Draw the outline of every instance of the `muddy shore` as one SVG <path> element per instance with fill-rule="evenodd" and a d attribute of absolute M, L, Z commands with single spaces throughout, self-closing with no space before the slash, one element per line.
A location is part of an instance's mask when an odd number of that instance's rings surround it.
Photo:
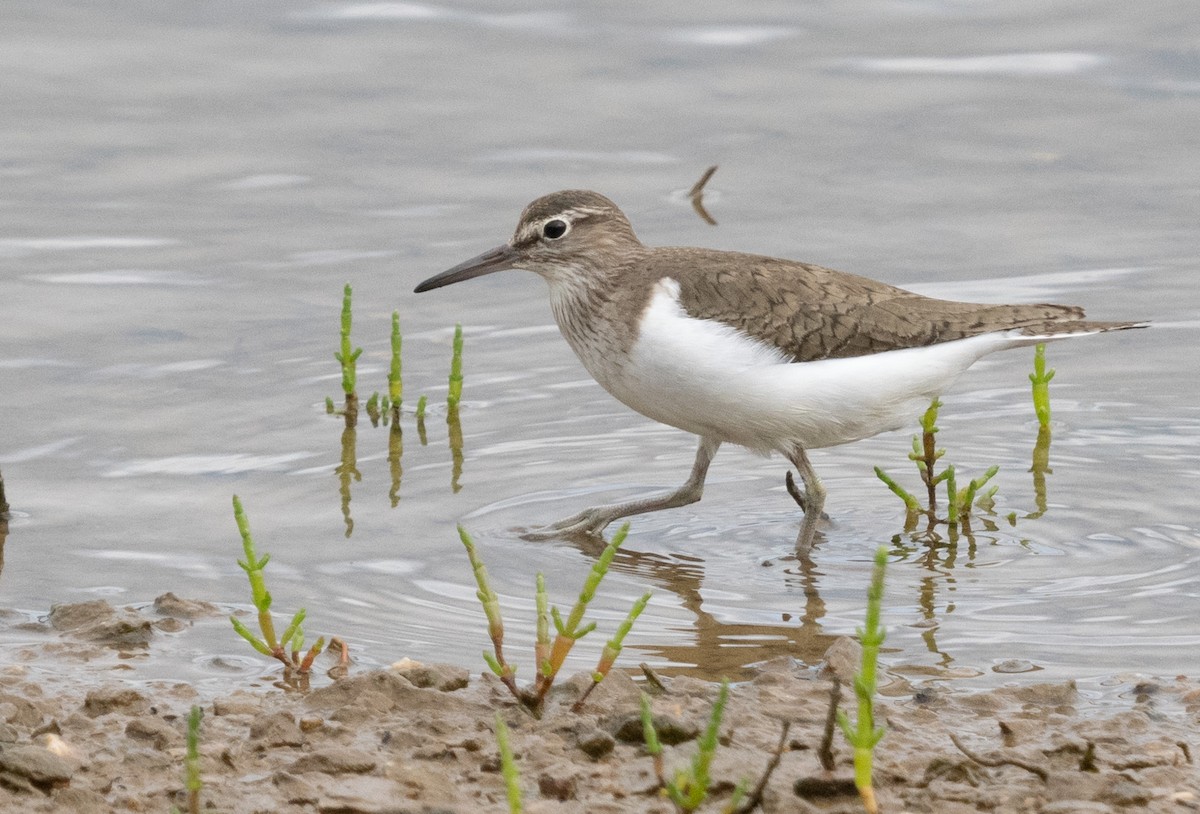
<path fill-rule="evenodd" d="M 207 696 L 186 682 L 136 681 L 136 668 L 89 671 L 88 665 L 121 653 L 153 658 L 154 638 L 160 631 L 185 631 L 194 617 L 220 613 L 212 605 L 167 597 L 143 610 L 112 608 L 102 601 L 56 607 L 43 624 L 54 632 L 45 643 L 22 648 L 0 673 L 0 812 L 166 811 L 182 806 L 186 718 L 193 703 L 204 709 L 201 744 L 204 809 L 221 812 L 433 812 L 507 811 L 492 720 L 499 709 L 511 730 L 527 812 L 670 812 L 641 739 L 638 711 L 642 683 L 619 671 L 602 683 L 578 714 L 570 708 L 591 679 L 582 674 L 557 686 L 540 721 L 519 708 L 499 681 L 457 666 L 402 663 L 385 670 L 357 668 L 335 682 L 321 676 L 306 693 L 264 683 Z M 1021 682 L 984 693 L 885 675 L 877 715 L 888 731 L 876 753 L 876 789 L 884 812 L 1173 812 L 1200 810 L 1200 684 L 1188 677 L 1129 678 L 1099 706 L 1070 683 Z M 779 747 L 783 722 L 791 722 L 780 759 L 762 794 L 765 812 L 861 812 L 852 787 L 851 752 L 837 733 L 834 772 L 824 772 L 818 759 L 834 674 L 851 672 L 856 644 L 841 639 L 823 665 L 805 666 L 784 657 L 764 664 L 753 679 L 733 686 L 713 767 L 711 797 L 699 810 L 720 811 L 740 780 L 756 784 Z M 664 680 L 665 689 L 653 696 L 653 709 L 665 743 L 667 773 L 691 760 L 718 686 L 682 675 Z M 37 665 L 47 659 L 80 666 L 51 679 Z"/>

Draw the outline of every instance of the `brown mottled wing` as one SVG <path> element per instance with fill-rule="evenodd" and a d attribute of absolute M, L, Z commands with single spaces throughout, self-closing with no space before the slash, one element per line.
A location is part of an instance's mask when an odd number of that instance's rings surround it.
<path fill-rule="evenodd" d="M 1033 334 L 1063 332 L 1084 327 L 1077 323 L 1084 315 L 1082 308 L 1049 304 L 1007 305 L 964 303 L 929 298 L 870 279 L 807 264 L 752 255 L 692 249 L 654 249 L 654 276 L 668 276 L 680 282 L 682 307 L 692 316 L 724 322 L 762 341 L 777 346 L 798 361 L 851 357 L 905 348 L 924 346 L 999 330 L 1024 329 Z M 1125 327 L 1123 323 L 1111 323 L 1103 327 Z"/>

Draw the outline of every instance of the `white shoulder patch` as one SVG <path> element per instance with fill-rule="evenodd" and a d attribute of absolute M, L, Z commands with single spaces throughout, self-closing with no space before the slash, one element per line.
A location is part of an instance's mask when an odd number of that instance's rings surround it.
<path fill-rule="evenodd" d="M 729 373 L 745 368 L 771 364 L 785 364 L 791 361 L 781 350 L 754 338 L 733 327 L 714 320 L 698 319 L 687 314 L 680 301 L 681 290 L 678 281 L 665 276 L 655 284 L 641 320 L 638 346 L 660 349 L 670 348 L 679 356 L 681 364 L 696 365 Z"/>

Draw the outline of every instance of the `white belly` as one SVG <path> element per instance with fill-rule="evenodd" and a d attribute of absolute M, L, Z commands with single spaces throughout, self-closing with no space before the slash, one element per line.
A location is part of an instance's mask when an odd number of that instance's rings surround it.
<path fill-rule="evenodd" d="M 590 373 L 620 401 L 650 418 L 702 436 L 764 452 L 790 449 L 795 443 L 809 449 L 842 444 L 912 425 L 930 402 L 981 356 L 996 350 L 1040 341 L 1016 332 L 1000 332 L 923 347 L 850 358 L 798 363 L 788 361 L 778 350 L 721 323 L 689 317 L 679 305 L 677 283 L 666 278 L 659 283 L 643 316 L 638 339 L 627 356 L 576 349 Z"/>

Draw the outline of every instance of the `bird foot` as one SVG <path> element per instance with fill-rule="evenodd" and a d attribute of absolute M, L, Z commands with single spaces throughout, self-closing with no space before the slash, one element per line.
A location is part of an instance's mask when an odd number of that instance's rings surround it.
<path fill-rule="evenodd" d="M 578 535 L 600 536 L 603 531 L 615 518 L 606 506 L 590 508 L 557 522 L 530 530 L 522 535 L 525 539 L 535 541 L 561 538 Z"/>

